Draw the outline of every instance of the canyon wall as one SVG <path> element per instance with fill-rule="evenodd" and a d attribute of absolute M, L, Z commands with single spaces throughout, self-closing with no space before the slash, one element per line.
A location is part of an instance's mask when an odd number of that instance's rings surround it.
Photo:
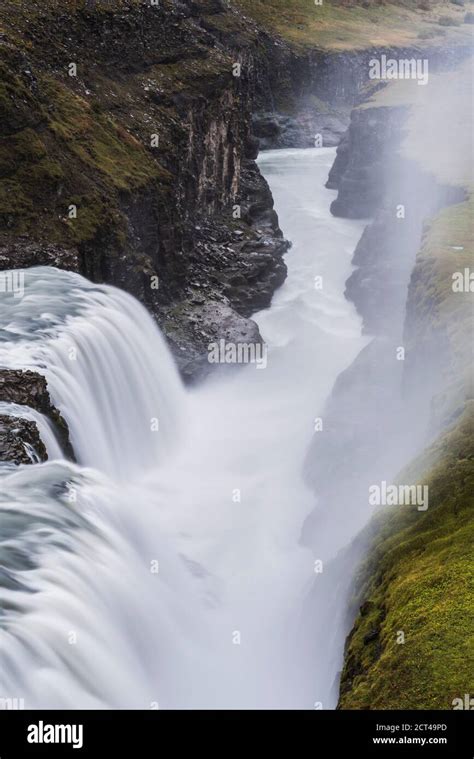
<path fill-rule="evenodd" d="M 348 600 L 349 614 L 338 622 L 348 634 L 340 684 L 339 709 L 409 708 L 447 708 L 472 687 L 468 672 L 473 670 L 465 617 L 471 572 L 466 570 L 474 526 L 472 515 L 472 296 L 468 284 L 456 291 L 453 278 L 465 272 L 472 252 L 472 199 L 462 164 L 470 166 L 469 139 L 463 147 L 464 135 L 453 135 L 446 172 L 417 144 L 421 134 L 415 134 L 421 103 L 386 96 L 355 109 L 328 183 L 339 192 L 331 210 L 337 215 L 359 218 L 372 215 L 353 257 L 354 271 L 347 283 L 346 294 L 360 312 L 370 343 L 339 378 L 323 414 L 324 432 L 316 434 L 307 462 L 307 476 L 317 495 L 317 508 L 305 524 L 304 539 L 313 549 L 318 543 L 328 513 L 340 512 L 343 535 L 359 530 L 359 536 L 328 568 L 328 575 Z M 369 502 L 369 490 L 382 482 L 427 488 L 429 508 L 380 504 L 368 526 L 363 528 L 375 508 Z M 462 104 L 469 86 L 465 68 L 440 77 L 439 93 L 438 108 L 457 113 L 464 124 L 470 123 Z M 313 591 L 312 605 L 326 592 L 323 583 Z M 438 113 L 439 129 L 441 134 L 444 118 Z M 461 631 L 461 639 L 452 637 L 454 629 Z M 421 141 L 429 141 L 427 125 Z"/>

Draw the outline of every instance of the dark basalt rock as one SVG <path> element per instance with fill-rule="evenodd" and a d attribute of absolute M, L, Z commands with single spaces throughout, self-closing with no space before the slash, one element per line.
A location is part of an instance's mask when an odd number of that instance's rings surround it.
<path fill-rule="evenodd" d="M 407 115 L 407 107 L 398 108 L 364 108 L 356 109 L 352 112 L 350 125 L 341 145 L 338 150 L 336 161 L 329 175 L 327 188 L 338 189 L 338 196 L 331 206 L 332 215 L 347 218 L 369 218 L 379 206 L 387 187 L 387 164 L 393 160 L 393 156 L 401 142 L 403 135 L 400 127 Z"/>
<path fill-rule="evenodd" d="M 69 438 L 69 430 L 66 422 L 58 410 L 52 405 L 45 378 L 41 375 L 31 371 L 0 369 L 0 401 L 15 404 L 26 406 L 48 417 L 53 424 L 56 435 L 65 455 L 70 459 L 74 461 L 74 455 Z M 36 428 L 34 422 L 28 422 L 25 427 L 19 424 L 20 431 L 24 429 L 31 432 L 32 426 Z M 14 417 L 4 417 L 19 422 L 26 421 Z M 7 425 L 5 435 L 11 431 L 11 425 Z"/>
<path fill-rule="evenodd" d="M 70 250 L 54 244 L 48 243 L 37 243 L 25 237 L 10 242 L 6 244 L 0 244 L 0 270 L 27 268 L 35 266 L 48 266 L 60 268 L 70 271 L 79 272 L 80 268 L 80 263 L 78 251 L 71 249 Z"/>
<path fill-rule="evenodd" d="M 37 411 L 50 417 L 54 412 L 50 399 L 45 378 L 35 372 L 29 371 L 6 369 L 0 369 L 0 401 L 14 403 L 21 405 L 26 405 Z"/>
<path fill-rule="evenodd" d="M 6 462 L 17 465 L 44 462 L 48 458 L 45 446 L 41 440 L 37 426 L 33 421 L 6 415 L 0 415 L 0 464 Z"/>
<path fill-rule="evenodd" d="M 199 328 L 187 321 L 197 289 L 211 303 L 223 303 L 234 312 L 235 323 L 270 303 L 272 292 L 285 280 L 284 245 L 271 195 L 254 162 L 260 147 L 312 147 L 317 133 L 326 145 L 336 145 L 348 121 L 348 109 L 360 100 L 367 77 L 367 59 L 377 51 L 329 54 L 319 50 L 297 50 L 241 12 L 238 6 L 221 0 L 142 2 L 101 3 L 90 0 L 65 10 L 60 3 L 45 2 L 41 12 L 33 14 L 0 11 L 4 36 L 0 50 L 0 65 L 9 95 L 1 104 L 4 140 L 0 146 L 0 160 L 15 203 L 4 202 L 0 211 L 1 268 L 49 264 L 75 270 L 94 281 L 110 283 L 129 291 L 147 306 L 167 335 L 180 367 L 193 363 L 203 348 L 198 336 L 211 330 L 206 316 Z M 77 201 L 80 210 L 74 222 L 66 217 L 68 205 Z M 67 76 L 68 61 L 79 63 L 75 77 Z M 234 62 L 241 62 L 241 76 L 233 76 Z M 159 146 L 151 148 L 151 133 L 159 135 Z M 243 208 L 238 223 L 233 214 L 236 204 Z M 159 279 L 158 291 L 151 286 L 152 278 Z"/>
<path fill-rule="evenodd" d="M 92 281 L 109 283 L 129 291 L 148 307 L 167 336 L 180 366 L 191 365 L 202 350 L 200 333 L 219 331 L 219 322 L 211 326 L 207 311 L 199 328 L 186 320 L 190 311 L 199 319 L 193 300 L 197 289 L 209 303 L 223 303 L 234 312 L 233 321 L 244 325 L 251 310 L 269 304 L 273 290 L 283 282 L 286 270 L 282 257 L 285 249 L 270 193 L 254 162 L 258 152 L 258 140 L 250 133 L 255 71 L 266 51 L 256 43 L 261 33 L 253 22 L 244 21 L 238 10 L 219 0 L 152 4 L 125 0 L 119 6 L 91 2 L 67 12 L 52 2 L 32 17 L 24 31 L 20 14 L 6 19 L 8 43 L 0 48 L 0 65 L 11 93 L 2 122 L 9 137 L 0 148 L 0 161 L 13 178 L 20 215 L 10 203 L 1 208 L 0 268 L 51 265 L 78 271 Z M 79 61 L 77 77 L 68 77 L 65 61 Z M 66 219 L 68 205 L 78 202 L 77 219 Z M 233 77 L 233 63 L 242 59 L 242 77 Z M 159 147 L 150 147 L 151 133 L 159 134 Z M 243 208 L 241 219 L 234 218 L 237 204 Z M 152 277 L 159 280 L 159 290 L 151 286 Z M 16 190 L 16 176 L 24 177 Z"/>
<path fill-rule="evenodd" d="M 337 148 L 336 154 L 336 158 L 330 170 L 326 184 L 326 188 L 331 189 L 338 189 L 339 185 L 348 165 L 350 157 L 350 153 L 349 130 L 343 135 Z"/>
<path fill-rule="evenodd" d="M 320 135 L 322 144 L 318 147 L 333 147 L 339 144 L 340 139 L 345 133 L 350 110 L 342 105 L 337 109 L 320 112 L 316 108 L 302 105 L 298 111 L 297 115 L 288 115 L 276 112 L 262 113 L 255 114 L 252 121 L 252 128 L 253 134 L 258 140 L 260 150 L 288 148 L 310 148 L 316 146 L 316 136 Z"/>
<path fill-rule="evenodd" d="M 193 383 L 204 378 L 212 371 L 216 371 L 216 365 L 209 362 L 209 346 L 213 343 L 224 340 L 237 346 L 241 344 L 256 344 L 263 343 L 257 324 L 250 319 L 246 319 L 240 316 L 224 302 L 213 302 L 206 300 L 202 305 L 198 303 L 193 307 L 189 307 L 186 315 L 188 323 L 195 327 L 196 332 L 186 354 L 186 359 L 180 363 L 181 373 L 186 382 Z M 187 357 L 191 354 L 195 357 L 191 360 Z M 231 371 L 235 370 L 235 366 L 231 366 Z"/>

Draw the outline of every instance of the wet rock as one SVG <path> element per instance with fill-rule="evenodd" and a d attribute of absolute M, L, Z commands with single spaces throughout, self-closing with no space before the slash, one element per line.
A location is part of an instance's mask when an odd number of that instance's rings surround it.
<path fill-rule="evenodd" d="M 17 465 L 44 462 L 48 458 L 45 446 L 41 440 L 37 426 L 33 421 L 6 415 L 0 415 L 0 463 L 8 463 Z"/>
<path fill-rule="evenodd" d="M 31 371 L 0 369 L 0 401 L 26 406 L 48 417 L 53 424 L 56 435 L 66 457 L 74 461 L 74 455 L 69 437 L 69 430 L 66 422 L 60 413 L 51 402 L 46 379 L 41 375 Z M 29 429 L 28 425 L 36 427 L 32 422 L 26 425 L 25 429 Z"/>
<path fill-rule="evenodd" d="M 42 376 L 31 371 L 27 371 L 6 369 L 0 369 L 0 401 L 14 403 L 27 406 L 39 412 L 49 416 L 53 413 L 53 408 L 47 388 L 46 379 Z"/>
<path fill-rule="evenodd" d="M 348 165 L 350 156 L 350 151 L 349 130 L 342 136 L 336 152 L 336 158 L 329 172 L 328 179 L 325 186 L 329 189 L 338 189 L 339 185 Z"/>
<path fill-rule="evenodd" d="M 0 270 L 23 268 L 28 268 L 34 266 L 50 266 L 72 271 L 79 272 L 80 268 L 80 263 L 78 251 L 73 249 L 66 249 L 58 245 L 47 243 L 37 243 L 25 237 L 10 242 L 6 244 L 0 244 Z"/>
<path fill-rule="evenodd" d="M 401 125 L 406 118 L 408 109 L 404 107 L 394 108 L 363 108 L 352 111 L 350 126 L 342 144 L 338 149 L 336 161 L 329 175 L 327 187 L 338 189 L 338 195 L 331 205 L 331 214 L 346 218 L 369 218 L 379 206 L 388 186 L 388 178 L 387 163 L 391 161 L 402 139 Z"/>
<path fill-rule="evenodd" d="M 255 163 L 259 142 L 251 135 L 250 122 L 254 93 L 253 67 L 260 67 L 259 29 L 223 0 L 201 0 L 156 5 L 126 0 L 116 10 L 91 1 L 69 12 L 49 5 L 47 14 L 36 14 L 24 24 L 21 15 L 12 14 L 7 23 L 9 44 L 0 51 L 11 98 L 5 101 L 4 119 L 9 138 L 2 147 L 1 162 L 14 177 L 16 171 L 25 180 L 15 185 L 16 203 L 2 210 L 1 268 L 50 265 L 76 270 L 91 280 L 121 286 L 145 304 L 165 332 L 170 324 L 169 311 L 175 309 L 170 342 L 179 361 L 186 352 L 192 360 L 194 326 L 180 321 L 189 292 L 199 286 L 209 302 L 225 297 L 237 315 L 242 302 L 248 310 L 252 303 L 267 302 L 272 288 L 283 282 L 285 269 L 282 259 L 284 248 L 269 188 L 255 180 L 248 187 L 245 178 L 260 174 Z M 275 258 L 257 266 L 244 255 L 238 243 L 259 238 L 252 226 L 260 218 L 267 237 L 276 241 L 265 250 Z M 219 274 L 225 266 L 249 280 L 250 295 L 233 290 L 229 280 Z M 64 79 L 64 60 L 81 62 L 76 77 Z M 236 219 L 235 206 L 254 206 L 249 218 Z M 232 76 L 237 52 L 243 63 L 241 78 Z M 68 206 L 77 198 L 77 219 L 67 219 Z M 150 148 L 151 133 L 159 135 L 159 145 Z M 261 274 L 261 282 L 254 281 L 253 272 Z M 243 235 L 233 235 L 238 225 Z"/>
<path fill-rule="evenodd" d="M 151 3 L 123 0 L 118 8 L 89 0 L 65 11 L 61 4 L 48 3 L 44 14 L 0 13 L 4 35 L 0 51 L 2 73 L 10 96 L 2 101 L 3 141 L 0 158 L 16 201 L 0 209 L 2 224 L 0 267 L 51 265 L 77 270 L 94 282 L 105 282 L 125 289 L 146 305 L 168 337 L 179 362 L 194 358 L 194 325 L 186 323 L 187 298 L 195 296 L 196 282 L 210 303 L 224 300 L 242 318 L 267 305 L 285 277 L 284 244 L 270 193 L 254 161 L 260 147 L 311 147 L 318 132 L 326 145 L 335 145 L 348 122 L 348 108 L 359 102 L 367 77 L 368 57 L 379 51 L 332 54 L 294 47 L 257 24 L 235 4 L 221 0 Z M 76 77 L 65 76 L 65 61 L 80 61 Z M 76 220 L 67 219 L 68 206 L 77 198 L 79 210 Z M 242 64 L 241 77 L 232 75 L 236 59 Z M 233 233 L 236 225 L 243 230 L 241 245 Z M 151 135 L 159 136 L 159 144 L 151 147 Z"/>
<path fill-rule="evenodd" d="M 279 114 L 264 113 L 255 115 L 252 122 L 253 134 L 260 140 L 270 140 L 272 145 L 280 135 L 282 130 L 282 124 L 289 120 Z"/>
<path fill-rule="evenodd" d="M 306 107 L 302 103 L 296 115 L 288 115 L 276 112 L 268 113 L 258 113 L 253 117 L 252 126 L 253 135 L 258 139 L 260 150 L 290 148 L 333 147 L 339 144 L 340 139 L 346 130 L 349 117 L 349 109 L 341 105 L 338 110 L 325 110 L 320 113 L 316 107 Z"/>
<path fill-rule="evenodd" d="M 216 365 L 209 362 L 209 355 L 210 345 L 223 340 L 234 345 L 245 344 L 259 344 L 263 343 L 257 324 L 252 320 L 242 316 L 229 306 L 228 301 L 210 301 L 206 299 L 203 305 L 187 302 L 181 305 L 182 315 L 179 320 L 174 321 L 171 313 L 166 331 L 168 338 L 175 350 L 179 367 L 186 382 L 191 383 L 201 380 L 216 369 Z M 180 333 L 180 327 L 184 320 L 188 326 L 185 334 Z M 185 347 L 180 356 L 178 347 Z"/>

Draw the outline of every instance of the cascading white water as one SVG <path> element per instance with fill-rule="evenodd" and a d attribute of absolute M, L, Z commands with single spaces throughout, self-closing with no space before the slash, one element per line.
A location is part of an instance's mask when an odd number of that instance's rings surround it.
<path fill-rule="evenodd" d="M 64 412 L 71 429 L 72 442 L 78 459 L 83 465 L 91 465 L 117 479 L 137 475 L 158 464 L 173 446 L 179 434 L 181 416 L 184 412 L 184 392 L 165 342 L 145 308 L 129 295 L 117 289 L 95 285 L 72 273 L 45 267 L 38 267 L 23 271 L 25 296 L 19 300 L 14 292 L 2 293 L 0 304 L 0 348 L 0 366 L 34 369 L 44 373 L 57 406 Z"/>
<path fill-rule="evenodd" d="M 27 270 L 24 299 L 1 298 L 0 315 L 5 326 L 0 332 L 0 365 L 36 369 L 46 374 L 54 400 L 68 422 L 79 465 L 58 461 L 1 472 L 0 506 L 3 525 L 0 556 L 5 569 L 0 581 L 3 612 L 0 639 L 0 697 L 23 697 L 28 708 L 258 708 L 311 708 L 321 694 L 315 692 L 311 645 L 301 626 L 302 606 L 314 579 L 314 557 L 299 542 L 303 521 L 315 503 L 302 478 L 302 466 L 317 417 L 338 373 L 348 365 L 363 344 L 358 317 L 342 295 L 362 223 L 332 219 L 328 209 L 334 194 L 323 187 L 335 150 L 276 151 L 262 155 L 261 166 L 271 185 L 282 228 L 294 244 L 287 257 L 289 276 L 268 310 L 255 316 L 269 348 L 267 369 L 258 372 L 253 365 L 213 377 L 195 390 L 184 392 L 164 342 L 146 311 L 131 297 L 112 288 L 90 284 L 77 275 L 46 268 Z"/>
<path fill-rule="evenodd" d="M 49 459 L 53 459 L 62 458 L 62 452 L 51 423 L 44 415 L 28 407 L 13 403 L 0 402 L 0 415 L 11 416 L 28 420 L 36 424 L 41 440 L 44 444 Z M 38 460 L 37 452 L 32 451 L 32 461 L 37 462 Z"/>

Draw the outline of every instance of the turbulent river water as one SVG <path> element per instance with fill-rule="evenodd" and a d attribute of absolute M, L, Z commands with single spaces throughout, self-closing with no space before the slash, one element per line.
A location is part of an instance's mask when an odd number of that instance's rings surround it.
<path fill-rule="evenodd" d="M 294 243 L 286 258 L 289 276 L 268 309 L 254 315 L 268 348 L 266 369 L 250 365 L 214 375 L 194 390 L 184 390 L 164 341 L 145 309 L 130 296 L 110 287 L 91 284 L 77 275 L 48 268 L 27 269 L 23 299 L 4 292 L 0 302 L 0 366 L 36 369 L 47 376 L 52 396 L 69 425 L 78 465 L 62 460 L 46 420 L 37 417 L 51 458 L 46 464 L 0 470 L 1 563 L 0 697 L 24 698 L 26 708 L 313 708 L 316 701 L 334 705 L 318 681 L 318 662 L 305 626 L 307 597 L 315 580 L 313 551 L 300 543 L 303 522 L 315 505 L 301 474 L 316 422 L 338 374 L 349 365 L 364 344 L 359 318 L 343 294 L 353 252 L 364 223 L 333 218 L 328 210 L 335 193 L 323 188 L 335 153 L 334 149 L 270 151 L 261 155 L 259 164 L 270 185 L 284 235 Z M 330 559 L 340 547 L 336 518 L 317 557 Z"/>

